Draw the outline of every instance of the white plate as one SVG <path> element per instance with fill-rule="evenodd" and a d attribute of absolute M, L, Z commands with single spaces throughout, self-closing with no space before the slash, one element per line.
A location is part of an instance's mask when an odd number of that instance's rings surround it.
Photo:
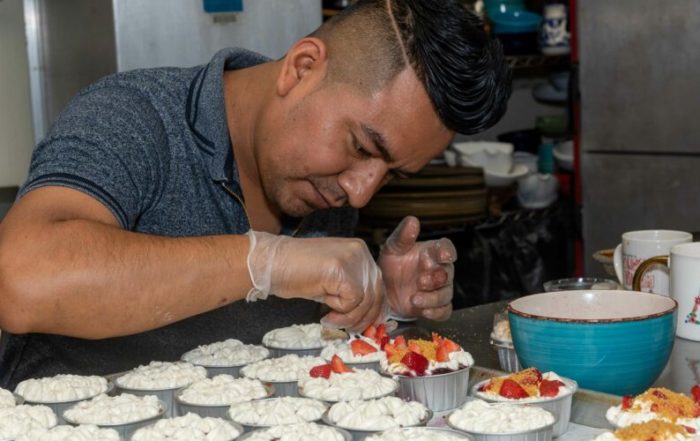
<path fill-rule="evenodd" d="M 524 164 L 514 164 L 509 173 L 503 174 L 493 172 L 486 170 L 484 170 L 485 181 L 487 186 L 494 187 L 504 187 L 510 185 L 516 180 L 526 175 L 529 171 L 528 166 Z"/>

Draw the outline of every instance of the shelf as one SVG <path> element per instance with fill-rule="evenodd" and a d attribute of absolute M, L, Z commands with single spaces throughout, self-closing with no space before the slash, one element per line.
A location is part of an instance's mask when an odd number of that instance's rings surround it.
<path fill-rule="evenodd" d="M 569 55 L 551 56 L 540 54 L 532 54 L 528 55 L 510 55 L 506 56 L 506 61 L 508 62 L 509 66 L 516 74 L 531 73 L 545 72 L 557 69 L 567 69 L 570 65 L 570 59 Z"/>

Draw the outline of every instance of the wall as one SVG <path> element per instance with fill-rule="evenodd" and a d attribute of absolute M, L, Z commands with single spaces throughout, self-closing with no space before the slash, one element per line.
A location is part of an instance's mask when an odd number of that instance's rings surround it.
<path fill-rule="evenodd" d="M 1 0 L 0 5 L 0 61 L 0 187 L 16 186 L 22 183 L 25 179 L 34 141 L 32 133 L 30 88 L 22 0 Z"/>
<path fill-rule="evenodd" d="M 149 0 L 147 4 L 142 0 L 113 0 L 117 48 L 118 67 L 120 71 L 144 67 L 173 66 L 191 66 L 208 62 L 218 49 L 235 46 L 250 49 L 271 57 L 276 58 L 284 54 L 291 43 L 313 31 L 321 22 L 321 0 L 244 0 L 244 11 L 236 16 L 235 21 L 214 22 L 214 16 L 204 12 L 201 0 Z"/>

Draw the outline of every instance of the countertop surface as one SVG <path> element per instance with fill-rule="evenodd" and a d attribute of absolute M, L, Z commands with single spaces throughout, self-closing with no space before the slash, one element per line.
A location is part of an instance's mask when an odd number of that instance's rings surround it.
<path fill-rule="evenodd" d="M 414 332 L 429 337 L 431 330 L 453 339 L 471 353 L 477 366 L 494 369 L 500 369 L 496 350 L 490 345 L 490 335 L 493 325 L 493 318 L 495 313 L 504 310 L 509 301 L 501 301 L 477 306 L 454 311 L 450 319 L 443 322 L 434 322 L 426 320 L 419 320 L 412 325 L 405 325 L 407 333 Z M 692 386 L 700 383 L 700 343 L 676 337 L 670 360 L 658 379 L 655 383 L 656 386 L 662 386 L 678 392 L 689 394 Z"/>

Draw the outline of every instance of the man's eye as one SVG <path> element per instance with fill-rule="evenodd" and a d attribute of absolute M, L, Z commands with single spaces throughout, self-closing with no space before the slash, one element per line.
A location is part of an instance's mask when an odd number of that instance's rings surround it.
<path fill-rule="evenodd" d="M 362 156 L 366 157 L 370 157 L 372 156 L 370 152 L 363 147 L 359 142 L 355 142 L 355 147 L 358 153 Z"/>

